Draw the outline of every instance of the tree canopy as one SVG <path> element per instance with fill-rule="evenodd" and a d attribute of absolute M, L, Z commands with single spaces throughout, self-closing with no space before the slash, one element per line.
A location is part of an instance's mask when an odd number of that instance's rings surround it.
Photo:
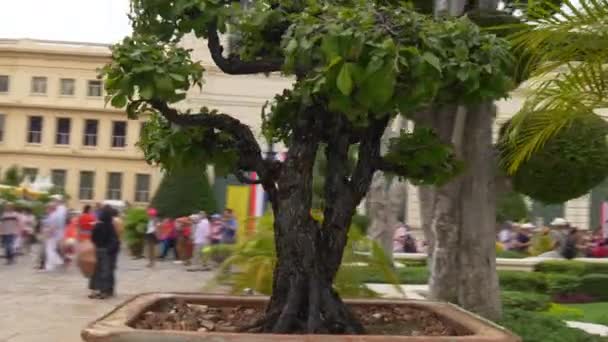
<path fill-rule="evenodd" d="M 113 62 L 104 68 L 105 84 L 112 106 L 126 106 L 130 116 L 150 112 L 163 114 L 153 119 L 155 130 L 150 129 L 141 144 L 148 160 L 169 167 L 177 161 L 213 162 L 226 172 L 256 171 L 260 174 L 272 173 L 275 166 L 261 161 L 258 145 L 249 128 L 230 116 L 204 108 L 197 114 L 185 116 L 169 105 L 183 100 L 190 86 L 202 86 L 204 69 L 198 62 L 192 61 L 188 51 L 177 44 L 189 32 L 207 40 L 212 57 L 219 68 L 230 74 L 266 73 L 278 71 L 298 78 L 294 87 L 276 96 L 263 117 L 263 134 L 272 141 L 283 141 L 288 147 L 295 126 L 302 120 L 314 121 L 321 132 L 329 135 L 341 116 L 346 116 L 351 145 L 360 143 L 369 127 L 384 124 L 399 113 L 411 118 L 431 104 L 467 103 L 505 97 L 513 86 L 511 79 L 512 59 L 507 42 L 483 32 L 466 18 L 437 21 L 419 14 L 399 1 L 280 1 L 276 0 L 260 1 L 244 8 L 236 1 L 206 0 L 186 0 L 170 2 L 150 0 L 132 1 L 134 34 L 112 48 Z M 386 158 L 374 160 L 378 167 L 428 184 L 445 181 L 459 169 L 450 146 L 441 142 L 429 128 L 419 127 L 412 133 L 405 133 L 392 140 Z M 218 37 L 229 29 L 239 32 L 238 50 L 226 56 Z M 326 135 L 321 141 L 331 141 Z"/>

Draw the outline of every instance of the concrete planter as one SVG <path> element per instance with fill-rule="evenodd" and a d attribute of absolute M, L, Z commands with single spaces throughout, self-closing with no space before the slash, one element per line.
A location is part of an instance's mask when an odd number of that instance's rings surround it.
<path fill-rule="evenodd" d="M 211 333 L 197 332 L 140 330 L 129 327 L 135 321 L 151 307 L 161 301 L 169 299 L 182 299 L 189 303 L 216 306 L 244 306 L 257 307 L 264 306 L 268 299 L 264 297 L 247 297 L 174 293 L 151 293 L 137 296 L 119 306 L 113 311 L 91 324 L 83 330 L 81 335 L 84 341 L 89 342 L 259 342 L 267 341 L 274 342 L 311 342 L 315 341 L 332 342 L 431 342 L 435 341 L 448 342 L 521 342 L 521 339 L 500 327 L 479 317 L 450 304 L 423 301 L 399 300 L 346 300 L 350 306 L 363 306 L 385 304 L 409 306 L 417 309 L 432 311 L 458 330 L 469 334 L 465 336 L 449 336 L 435 337 L 415 336 L 333 335 L 284 335 L 210 332 Z"/>

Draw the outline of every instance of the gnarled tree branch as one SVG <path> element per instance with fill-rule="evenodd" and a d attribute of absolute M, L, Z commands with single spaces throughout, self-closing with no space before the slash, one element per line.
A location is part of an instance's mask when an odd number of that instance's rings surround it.
<path fill-rule="evenodd" d="M 259 182 L 268 193 L 271 201 L 274 202 L 274 198 L 276 191 L 276 187 L 275 183 L 281 168 L 281 162 L 272 160 L 265 160 L 262 156 L 261 149 L 250 127 L 244 124 L 237 119 L 225 114 L 212 114 L 208 113 L 192 114 L 181 114 L 175 109 L 168 106 L 166 102 L 155 100 L 150 101 L 151 106 L 162 114 L 171 123 L 179 126 L 202 127 L 206 127 L 216 129 L 222 131 L 231 135 L 235 141 L 235 146 L 238 152 L 239 157 L 238 164 L 238 170 L 235 174 L 239 180 L 249 184 L 256 184 L 242 174 L 242 171 L 255 171 L 259 176 Z"/>
<path fill-rule="evenodd" d="M 279 58 L 271 59 L 263 59 L 251 61 L 244 61 L 236 55 L 232 54 L 227 57 L 223 56 L 224 47 L 222 46 L 216 26 L 213 24 L 208 26 L 208 47 L 212 58 L 216 65 L 226 74 L 241 75 L 276 72 L 281 70 L 283 64 L 283 60 Z"/>

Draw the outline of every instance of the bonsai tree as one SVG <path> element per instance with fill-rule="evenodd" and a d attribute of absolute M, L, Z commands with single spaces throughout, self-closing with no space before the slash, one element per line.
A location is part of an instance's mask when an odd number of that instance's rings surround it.
<path fill-rule="evenodd" d="M 113 61 L 103 69 L 106 90 L 113 106 L 126 107 L 128 115 L 153 114 L 141 145 L 148 161 L 170 169 L 185 163 L 200 167 L 213 162 L 218 172 L 232 172 L 244 183 L 260 183 L 268 194 L 274 215 L 276 263 L 273 274 L 272 295 L 264 317 L 252 330 L 279 333 L 362 333 L 363 329 L 332 286 L 341 263 L 351 221 L 356 207 L 365 195 L 376 171 L 389 172 L 420 184 L 443 184 L 462 169 L 450 141 L 442 141 L 433 130 L 420 124 L 411 133 L 405 132 L 390 140 L 385 154 L 380 153 L 381 138 L 390 120 L 398 115 L 410 116 L 432 105 L 476 103 L 506 96 L 512 85 L 509 75 L 510 55 L 507 42 L 482 32 L 466 18 L 436 21 L 413 11 L 400 2 L 351 0 L 339 1 L 258 1 L 244 9 L 236 1 L 214 0 L 152 1 L 134 0 L 132 4 L 133 36 L 112 47 Z M 260 147 L 251 129 L 233 116 L 205 108 L 193 113 L 179 110 L 175 104 L 184 99 L 189 88 L 203 85 L 203 67 L 190 59 L 189 51 L 177 46 L 182 37 L 191 33 L 205 40 L 214 62 L 225 73 L 239 75 L 279 72 L 296 78 L 293 87 L 276 96 L 263 117 L 263 134 L 274 142 L 282 142 L 289 148 L 285 162 L 263 159 Z M 327 174 L 325 181 L 323 219 L 312 217 L 313 168 L 320 144 L 326 144 Z M 240 34 L 237 50 L 225 55 L 219 36 L 230 28 Z M 355 144 L 359 154 L 353 169 L 348 168 L 348 151 Z M 253 180 L 246 177 L 249 171 L 255 171 L 260 179 Z"/>
<path fill-rule="evenodd" d="M 204 210 L 211 214 L 217 210 L 215 199 L 204 168 L 186 167 L 178 167 L 170 170 L 165 175 L 158 189 L 151 202 L 151 207 L 156 209 L 161 217 L 168 217 L 175 218 L 192 214 Z M 141 141 L 146 144 L 146 139 Z"/>

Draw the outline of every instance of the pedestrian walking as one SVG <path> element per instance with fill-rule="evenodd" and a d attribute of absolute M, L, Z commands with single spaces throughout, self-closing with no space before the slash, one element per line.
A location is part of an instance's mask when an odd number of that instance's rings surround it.
<path fill-rule="evenodd" d="M 65 218 L 58 202 L 54 202 L 50 205 L 48 218 L 44 222 L 45 256 L 45 265 L 44 269 L 47 271 L 53 271 L 65 262 L 59 253 L 60 247 L 60 243 L 63 238 L 64 234 Z"/>
<path fill-rule="evenodd" d="M 2 246 L 5 252 L 6 262 L 7 265 L 15 263 L 15 254 L 14 245 L 17 234 L 21 231 L 20 226 L 19 214 L 15 210 L 15 206 L 11 203 L 7 204 L 3 213 L 1 217 L 0 231 L 0 235 Z"/>
<path fill-rule="evenodd" d="M 171 219 L 165 219 L 162 224 L 161 228 L 162 252 L 160 258 L 161 259 L 165 259 L 167 256 L 170 250 L 174 250 L 175 260 L 179 260 L 179 258 L 176 243 L 177 234 L 175 221 Z"/>
<path fill-rule="evenodd" d="M 158 240 L 159 230 L 160 226 L 160 222 L 157 216 L 157 210 L 153 208 L 149 208 L 147 211 L 148 217 L 148 221 L 145 235 L 146 253 L 149 260 L 147 267 L 154 267 L 156 256 L 156 251 Z"/>
<path fill-rule="evenodd" d="M 205 212 L 202 212 L 194 218 L 194 228 L 193 241 L 194 245 L 192 262 L 193 266 L 189 271 L 202 271 L 210 269 L 207 264 L 206 259 L 203 254 L 203 250 L 209 243 L 210 225 L 209 221 Z"/>
<path fill-rule="evenodd" d="M 78 241 L 81 242 L 91 239 L 92 230 L 93 230 L 96 219 L 95 215 L 93 215 L 91 205 L 85 205 L 81 214 L 78 219 Z"/>
<path fill-rule="evenodd" d="M 100 213 L 99 221 L 95 226 L 92 233 L 92 241 L 95 246 L 96 261 L 95 270 L 89 281 L 89 289 L 92 291 L 88 298 L 97 299 L 105 299 L 115 295 L 115 272 L 120 246 L 120 242 L 114 222 L 114 218 L 116 215 L 116 211 L 109 206 L 105 206 Z"/>

